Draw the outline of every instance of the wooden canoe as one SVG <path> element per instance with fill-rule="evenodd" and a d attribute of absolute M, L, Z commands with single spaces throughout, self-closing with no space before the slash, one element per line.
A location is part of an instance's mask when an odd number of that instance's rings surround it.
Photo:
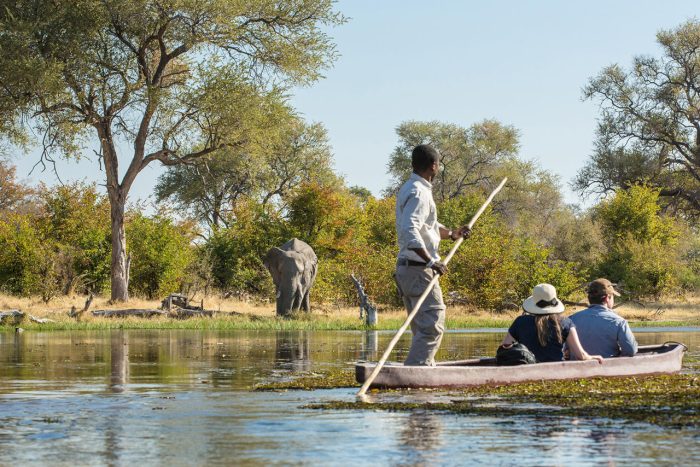
<path fill-rule="evenodd" d="M 497 366 L 494 358 L 485 358 L 459 361 L 441 362 L 432 367 L 424 366 L 405 366 L 401 363 L 386 363 L 370 386 L 380 388 L 443 388 L 506 384 L 527 381 L 588 378 L 595 377 L 629 376 L 678 373 L 681 369 L 683 355 L 687 347 L 681 343 L 670 342 L 660 345 L 640 346 L 638 354 L 633 357 L 618 357 L 605 359 L 602 365 L 597 360 L 552 362 L 512 366 Z M 357 383 L 363 383 L 369 377 L 376 364 L 372 362 L 358 362 L 355 367 Z"/>

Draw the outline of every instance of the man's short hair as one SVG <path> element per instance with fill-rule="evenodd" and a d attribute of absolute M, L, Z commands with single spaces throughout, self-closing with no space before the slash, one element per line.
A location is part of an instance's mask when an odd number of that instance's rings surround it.
<path fill-rule="evenodd" d="M 412 152 L 412 166 L 415 171 L 422 171 L 431 167 L 434 162 L 439 162 L 440 156 L 438 151 L 429 144 L 422 144 L 415 147 Z"/>
<path fill-rule="evenodd" d="M 614 285 L 608 280 L 604 278 L 599 278 L 588 284 L 587 294 L 589 303 L 592 304 L 602 304 L 605 298 L 609 295 L 619 296 L 620 294 L 614 289 Z"/>

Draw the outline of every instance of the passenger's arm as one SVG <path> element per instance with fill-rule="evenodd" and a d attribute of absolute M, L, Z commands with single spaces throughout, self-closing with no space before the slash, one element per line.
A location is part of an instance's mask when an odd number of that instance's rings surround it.
<path fill-rule="evenodd" d="M 512 344 L 516 342 L 516 341 L 512 336 L 510 333 L 507 333 L 503 340 L 501 344 L 501 346 L 507 348 L 511 346 Z"/>
<path fill-rule="evenodd" d="M 596 359 L 601 365 L 603 362 L 603 357 L 599 355 L 590 355 L 585 351 L 581 345 L 575 328 L 572 327 L 567 338 L 566 343 L 570 351 L 571 356 L 577 360 L 587 360 Z"/>
<path fill-rule="evenodd" d="M 618 344 L 620 347 L 621 352 L 620 353 L 621 356 L 633 356 L 637 353 L 638 349 L 638 345 L 634 336 L 627 322 L 625 321 L 618 331 Z"/>

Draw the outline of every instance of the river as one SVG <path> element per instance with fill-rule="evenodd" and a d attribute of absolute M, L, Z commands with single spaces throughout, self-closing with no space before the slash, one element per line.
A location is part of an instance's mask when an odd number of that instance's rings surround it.
<path fill-rule="evenodd" d="M 303 408 L 305 404 L 334 400 L 354 400 L 357 388 L 305 391 L 259 392 L 251 390 L 256 384 L 288 379 L 299 373 L 322 372 L 334 367 L 348 367 L 358 359 L 376 360 L 393 336 L 393 332 L 133 330 L 100 331 L 0 333 L 0 465 L 309 465 L 480 465 L 700 465 L 700 429 L 675 429 L 622 420 L 543 416 L 491 417 L 417 411 L 409 413 L 345 410 L 314 410 Z M 492 355 L 502 336 L 503 330 L 448 331 L 437 359 L 455 359 Z M 637 329 L 635 333 L 641 345 L 680 340 L 689 346 L 688 358 L 700 359 L 700 329 Z M 404 400 L 440 398 L 439 392 L 412 391 L 400 395 Z M 392 359 L 401 359 L 407 352 L 410 336 L 401 338 Z"/>

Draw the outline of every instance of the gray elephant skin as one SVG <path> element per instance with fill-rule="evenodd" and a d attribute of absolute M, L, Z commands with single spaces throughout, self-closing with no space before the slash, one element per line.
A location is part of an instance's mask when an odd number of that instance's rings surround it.
<path fill-rule="evenodd" d="M 310 311 L 310 302 L 309 293 L 316 276 L 318 259 L 312 248 L 306 242 L 293 238 L 278 248 L 274 247 L 268 251 L 263 261 L 270 273 L 276 288 L 276 313 L 280 316 L 286 316 L 293 312 L 301 310 Z"/>

